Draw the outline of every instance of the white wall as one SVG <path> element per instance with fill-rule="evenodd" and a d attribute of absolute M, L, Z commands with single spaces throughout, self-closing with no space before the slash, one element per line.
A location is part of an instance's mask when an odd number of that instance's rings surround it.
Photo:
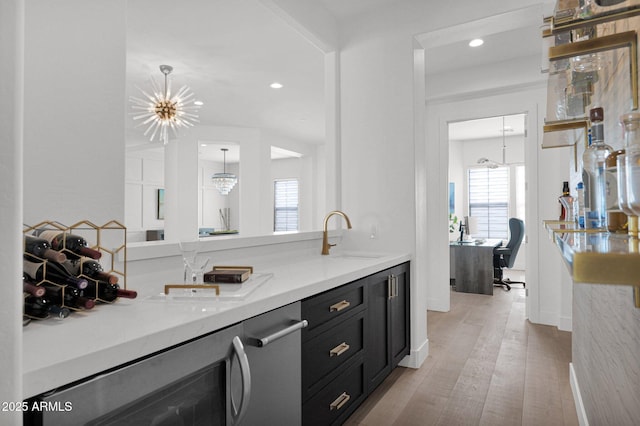
<path fill-rule="evenodd" d="M 2 365 L 0 372 L 0 402 L 22 401 L 22 294 L 19 284 L 22 274 L 22 230 L 23 150 L 23 102 L 24 2 L 20 0 L 9 0 L 0 2 L 0 84 L 0 195 L 0 224 L 3 235 L 3 243 L 0 247 L 0 274 L 5 282 L 3 289 L 3 306 L 0 312 L 0 354 Z M 0 411 L 0 424 L 21 424 L 22 415 L 18 410 L 12 411 Z"/>

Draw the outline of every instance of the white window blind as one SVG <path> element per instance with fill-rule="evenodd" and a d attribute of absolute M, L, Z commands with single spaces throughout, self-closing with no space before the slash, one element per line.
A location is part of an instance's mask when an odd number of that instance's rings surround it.
<path fill-rule="evenodd" d="M 472 168 L 468 170 L 468 183 L 469 215 L 477 219 L 477 233 L 473 236 L 483 238 L 508 239 L 509 199 L 509 167 L 499 167 L 497 168 Z"/>
<path fill-rule="evenodd" d="M 298 195 L 299 185 L 297 179 L 285 179 L 274 181 L 274 231 L 297 231 L 299 224 L 299 211 L 298 207 L 299 193 Z"/>

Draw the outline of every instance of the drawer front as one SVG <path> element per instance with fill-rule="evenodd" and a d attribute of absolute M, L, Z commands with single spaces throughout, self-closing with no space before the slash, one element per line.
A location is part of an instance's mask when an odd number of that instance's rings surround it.
<path fill-rule="evenodd" d="M 344 322 L 335 326 L 303 344 L 302 359 L 303 372 L 302 381 L 304 398 L 316 391 L 318 387 L 323 385 L 318 382 L 332 373 L 336 369 L 345 364 L 355 356 L 361 354 L 364 346 L 364 310 Z"/>
<path fill-rule="evenodd" d="M 364 291 L 364 280 L 357 281 L 340 287 L 302 301 L 302 316 L 309 321 L 309 326 L 303 330 L 303 340 L 311 337 L 312 332 L 320 327 L 323 329 L 330 327 L 329 322 L 333 323 L 335 319 L 342 318 L 349 313 L 364 309 L 365 298 Z"/>
<path fill-rule="evenodd" d="M 353 412 L 362 401 L 365 396 L 364 392 L 363 373 L 363 363 L 359 362 L 350 367 L 303 405 L 303 425 L 318 425 L 325 426 L 333 424 L 338 424 L 344 421 L 349 414 Z"/>

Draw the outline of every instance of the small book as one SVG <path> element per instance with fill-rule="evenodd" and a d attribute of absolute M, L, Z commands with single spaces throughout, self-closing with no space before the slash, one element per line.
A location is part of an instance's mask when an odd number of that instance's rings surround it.
<path fill-rule="evenodd" d="M 229 267 L 220 266 L 212 268 L 214 269 L 204 274 L 204 281 L 214 283 L 227 283 L 236 284 L 245 282 L 250 276 L 252 272 L 253 267 Z"/>

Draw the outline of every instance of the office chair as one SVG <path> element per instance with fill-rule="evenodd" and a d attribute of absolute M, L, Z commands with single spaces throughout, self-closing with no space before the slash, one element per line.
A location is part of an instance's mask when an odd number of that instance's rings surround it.
<path fill-rule="evenodd" d="M 511 288 L 511 284 L 523 284 L 523 288 L 527 285 L 523 281 L 512 281 L 507 278 L 503 278 L 503 268 L 512 268 L 514 264 L 516 257 L 524 236 L 524 224 L 522 220 L 515 218 L 509 218 L 510 238 L 506 246 L 499 246 L 493 249 L 494 287 L 503 287 L 508 292 Z"/>

